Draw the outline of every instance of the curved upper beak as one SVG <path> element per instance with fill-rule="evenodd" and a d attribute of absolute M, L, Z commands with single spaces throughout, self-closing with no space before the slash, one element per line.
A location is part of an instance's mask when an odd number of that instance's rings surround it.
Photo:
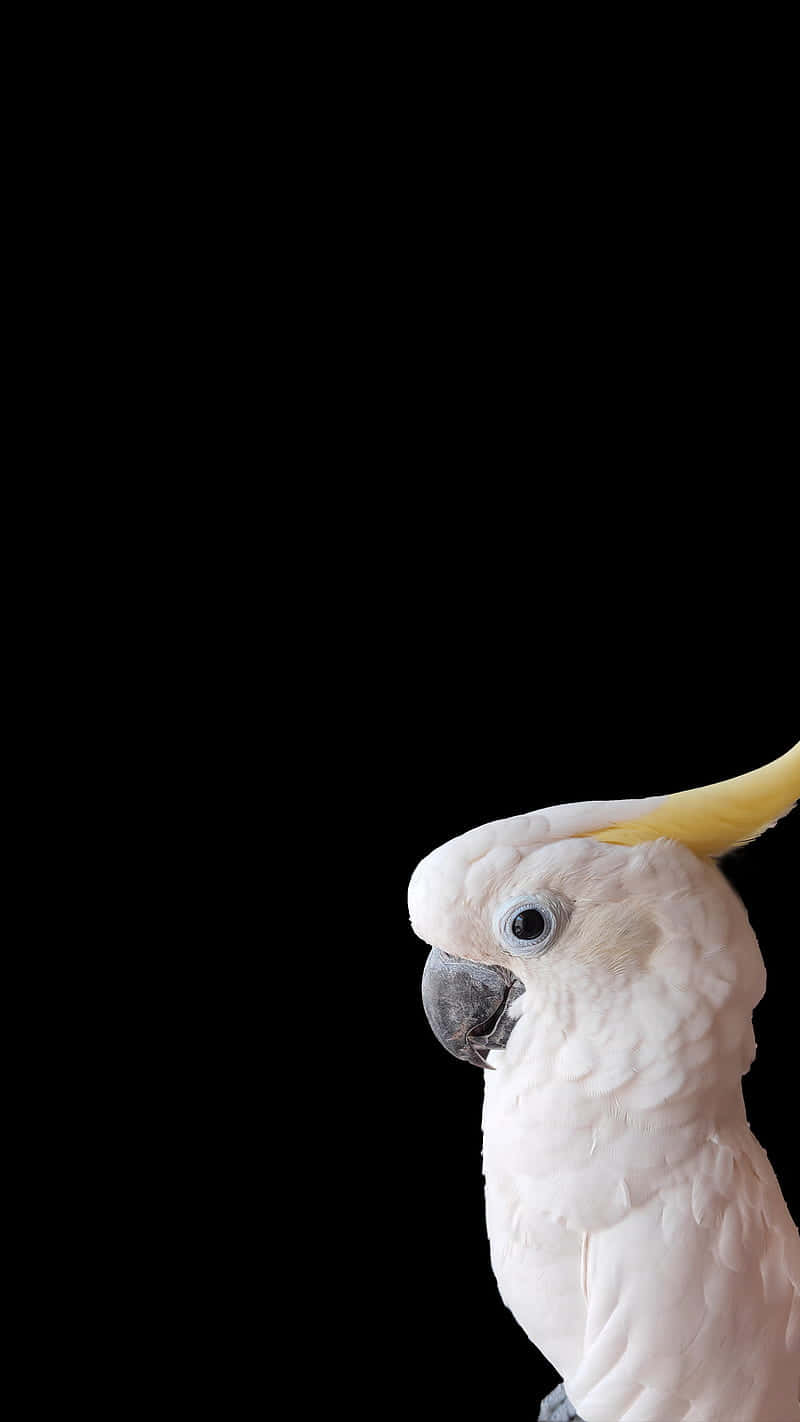
<path fill-rule="evenodd" d="M 428 956 L 422 976 L 423 1007 L 430 1027 L 440 1042 L 453 1056 L 489 1070 L 486 1058 L 491 1049 L 505 1047 L 515 1024 L 508 1016 L 508 1005 L 524 991 L 524 985 L 508 970 L 498 965 L 485 965 L 453 957 L 434 947 Z"/>

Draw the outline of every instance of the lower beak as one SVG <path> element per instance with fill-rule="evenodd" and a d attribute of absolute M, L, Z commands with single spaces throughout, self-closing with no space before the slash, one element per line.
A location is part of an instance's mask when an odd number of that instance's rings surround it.
<path fill-rule="evenodd" d="M 498 965 L 485 965 L 454 957 L 434 947 L 428 956 L 422 976 L 422 995 L 425 1014 L 435 1036 L 452 1055 L 483 1068 L 488 1066 L 486 1059 L 490 1050 L 505 1047 L 515 1024 L 508 1016 L 509 1004 L 524 991 L 524 985 L 508 970 Z"/>

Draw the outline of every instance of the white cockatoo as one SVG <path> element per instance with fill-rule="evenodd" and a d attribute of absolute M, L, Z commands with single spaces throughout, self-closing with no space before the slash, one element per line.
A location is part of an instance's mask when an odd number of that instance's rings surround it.
<path fill-rule="evenodd" d="M 568 804 L 490 823 L 453 839 L 421 860 L 410 881 L 411 927 L 431 948 L 422 979 L 426 1014 L 437 1036 L 456 1055 L 486 1067 L 483 1121 L 487 1221 L 492 1263 L 502 1298 L 526 1333 L 565 1379 L 542 1405 L 541 1417 L 589 1422 L 796 1422 L 800 1416 L 800 1239 L 769 1161 L 748 1127 L 740 1082 L 756 1054 L 751 1016 L 765 989 L 765 968 L 743 904 L 713 861 L 754 837 L 792 808 L 800 793 L 800 743 L 763 769 L 701 789 L 641 800 Z"/>

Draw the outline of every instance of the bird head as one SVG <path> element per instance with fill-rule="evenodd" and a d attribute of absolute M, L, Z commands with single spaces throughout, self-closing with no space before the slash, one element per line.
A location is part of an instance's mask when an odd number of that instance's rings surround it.
<path fill-rule="evenodd" d="M 456 837 L 424 857 L 411 878 L 408 897 L 412 928 L 431 948 L 423 974 L 423 1003 L 431 1028 L 445 1047 L 460 1059 L 491 1068 L 489 1053 L 506 1047 L 522 1011 L 541 1011 L 558 1024 L 565 1042 L 576 1024 L 590 1054 L 589 1038 L 620 1044 L 623 1026 L 653 1044 L 672 1040 L 705 1013 L 709 1021 L 727 1012 L 729 1045 L 739 1073 L 747 1070 L 754 1051 L 750 1016 L 765 987 L 763 964 L 744 909 L 714 861 L 731 849 L 752 840 L 794 806 L 800 793 L 800 744 L 763 768 L 718 784 L 648 799 L 563 805 L 490 823 Z"/>

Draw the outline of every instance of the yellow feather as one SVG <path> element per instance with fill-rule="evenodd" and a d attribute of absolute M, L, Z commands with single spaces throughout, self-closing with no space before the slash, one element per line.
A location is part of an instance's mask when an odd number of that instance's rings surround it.
<path fill-rule="evenodd" d="M 800 745 L 799 741 L 792 749 L 764 767 L 719 783 L 670 795 L 657 809 L 642 817 L 577 836 L 623 845 L 634 845 L 662 837 L 679 841 L 701 856 L 717 856 L 756 837 L 794 807 L 800 797 Z"/>

